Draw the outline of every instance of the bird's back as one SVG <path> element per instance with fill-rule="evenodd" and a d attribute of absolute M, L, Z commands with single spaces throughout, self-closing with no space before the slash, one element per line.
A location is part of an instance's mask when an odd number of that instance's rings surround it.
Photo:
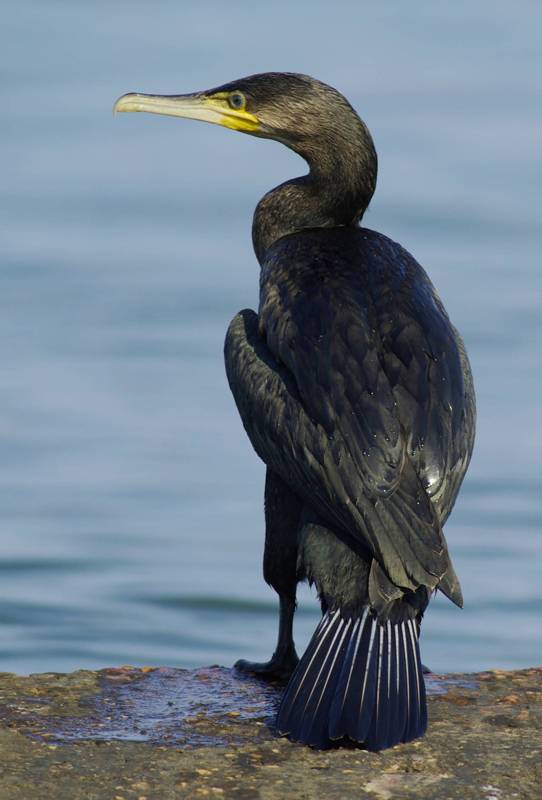
<path fill-rule="evenodd" d="M 268 252 L 261 269 L 260 328 L 271 350 L 297 377 L 306 376 L 308 393 L 316 401 L 327 396 L 321 383 L 335 379 L 340 384 L 334 393 L 334 414 L 356 412 L 356 394 L 365 396 L 363 409 L 368 436 L 388 439 L 384 460 L 388 463 L 377 466 L 377 475 L 393 489 L 395 472 L 399 470 L 394 421 L 398 422 L 407 453 L 442 525 L 450 513 L 470 459 L 474 440 L 475 402 L 470 367 L 463 343 L 425 271 L 404 248 L 383 235 L 362 227 L 308 230 L 279 239 Z M 339 341 L 348 361 L 334 369 L 334 346 Z M 369 443 L 365 453 L 378 460 Z M 325 419 L 326 409 L 318 409 L 318 419 Z M 351 403 L 341 405 L 341 398 L 351 398 Z"/>

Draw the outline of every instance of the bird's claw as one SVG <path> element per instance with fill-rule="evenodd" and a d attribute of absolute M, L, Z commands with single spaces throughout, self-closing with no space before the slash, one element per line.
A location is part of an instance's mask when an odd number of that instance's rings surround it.
<path fill-rule="evenodd" d="M 295 651 L 282 658 L 273 657 L 267 662 L 252 662 L 242 659 L 237 661 L 234 665 L 234 669 L 240 672 L 254 675 L 263 679 L 284 681 L 289 679 L 294 670 L 299 660 Z"/>

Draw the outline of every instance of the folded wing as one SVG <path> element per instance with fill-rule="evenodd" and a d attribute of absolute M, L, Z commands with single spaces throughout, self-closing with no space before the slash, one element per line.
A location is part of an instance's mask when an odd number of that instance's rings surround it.
<path fill-rule="evenodd" d="M 372 431 L 361 417 L 350 420 L 347 415 L 361 412 L 360 404 L 354 406 L 355 393 L 342 398 L 337 394 L 340 383 L 330 378 L 329 393 L 322 392 L 323 365 L 299 387 L 296 364 L 281 364 L 258 332 L 258 318 L 252 311 L 243 311 L 233 320 L 227 333 L 225 350 L 227 375 L 245 428 L 257 453 L 275 471 L 302 497 L 327 519 L 351 536 L 368 554 L 376 559 L 391 582 L 403 590 L 414 590 L 421 585 L 434 589 L 447 573 L 453 574 L 440 524 L 411 462 L 407 457 L 398 424 L 393 416 L 393 400 L 383 382 L 377 383 L 375 394 L 367 393 Z M 327 363 L 336 364 L 339 354 L 333 349 Z M 447 592 L 460 602 L 460 592 L 458 588 Z M 352 372 L 359 376 L 357 365 L 352 364 Z M 303 351 L 296 345 L 296 360 Z M 333 416 L 337 409 L 341 410 L 340 419 Z M 284 351 L 278 355 L 284 363 L 286 356 Z"/>

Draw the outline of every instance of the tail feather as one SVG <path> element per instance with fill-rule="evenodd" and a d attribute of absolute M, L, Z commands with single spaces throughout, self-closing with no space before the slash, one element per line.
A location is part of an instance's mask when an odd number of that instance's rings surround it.
<path fill-rule="evenodd" d="M 412 729 L 414 732 L 413 736 L 416 737 L 416 731 L 422 728 L 425 732 L 427 725 L 427 711 L 425 685 L 419 649 L 418 638 L 413 619 L 409 619 L 405 624 L 405 636 L 409 635 L 410 639 L 411 653 L 411 662 L 414 668 L 414 679 L 410 684 L 413 696 L 411 703 L 411 708 L 415 709 L 414 717 L 416 722 Z"/>
<path fill-rule="evenodd" d="M 406 681 L 407 697 L 407 706 L 408 710 L 406 731 L 406 735 L 410 738 L 415 729 L 418 721 L 418 713 L 416 701 L 416 695 L 414 683 L 414 668 L 410 645 L 410 635 L 406 625 L 403 625 L 400 631 L 406 667 L 407 683 Z"/>
<path fill-rule="evenodd" d="M 371 709 L 365 699 L 373 694 L 376 680 L 377 653 L 375 643 L 376 625 L 367 620 L 368 610 L 363 617 L 355 621 L 349 644 L 342 662 L 338 680 L 334 688 L 334 695 L 331 702 L 326 733 L 328 741 L 342 738 L 341 728 L 345 727 L 355 732 L 356 740 L 363 741 L 369 729 L 371 721 Z"/>
<path fill-rule="evenodd" d="M 412 620 L 380 623 L 367 608 L 360 617 L 343 616 L 338 608 L 324 615 L 285 692 L 277 718 L 278 733 L 317 748 L 329 747 L 335 740 L 346 738 L 365 745 L 367 749 L 375 751 L 422 736 L 427 726 L 426 698 L 416 628 Z"/>
<path fill-rule="evenodd" d="M 389 694 L 390 689 L 388 671 L 389 667 L 388 648 L 388 636 L 384 634 L 386 630 L 383 626 L 378 625 L 379 652 L 378 659 L 378 673 L 375 695 L 375 706 L 370 729 L 369 734 L 365 740 L 368 747 L 381 743 L 382 747 L 386 747 L 388 740 L 390 709 L 391 706 Z"/>
<path fill-rule="evenodd" d="M 397 625 L 391 625 L 392 649 L 392 667 L 393 697 L 394 703 L 392 713 L 392 720 L 390 724 L 390 730 L 405 731 L 408 714 L 408 709 L 407 694 L 408 684 L 404 678 L 406 671 L 404 656 L 401 639 L 401 628 Z"/>
<path fill-rule="evenodd" d="M 314 747 L 322 747 L 326 745 L 326 740 L 322 737 L 329 714 L 329 708 L 333 698 L 336 682 L 342 663 L 346 646 L 345 642 L 352 620 L 343 620 L 339 615 L 335 633 L 330 643 L 330 648 L 317 677 L 317 681 L 313 687 L 308 701 L 304 709 L 304 722 L 302 726 L 302 739 Z"/>
<path fill-rule="evenodd" d="M 281 703 L 289 709 L 289 718 L 295 721 L 295 728 L 300 738 L 308 744 L 319 745 L 312 741 L 311 728 L 315 712 L 316 701 L 315 692 L 320 696 L 322 692 L 326 688 L 325 683 L 321 683 L 321 678 L 331 653 L 333 653 L 341 620 L 340 613 L 336 612 L 324 615 L 306 651 L 295 672 L 296 680 L 290 680 Z M 285 734 L 290 730 L 284 730 Z"/>
<path fill-rule="evenodd" d="M 372 715 L 372 704 L 371 699 L 374 695 L 377 678 L 377 650 L 375 646 L 375 638 L 378 630 L 375 619 L 367 618 L 360 644 L 360 650 L 354 676 L 354 683 L 350 683 L 350 689 L 343 702 L 345 707 L 352 706 L 351 711 L 352 727 L 350 728 L 343 722 L 333 720 L 334 739 L 339 739 L 344 735 L 342 731 L 347 729 L 353 732 L 353 738 L 358 741 L 364 741 L 367 736 L 370 727 Z"/>

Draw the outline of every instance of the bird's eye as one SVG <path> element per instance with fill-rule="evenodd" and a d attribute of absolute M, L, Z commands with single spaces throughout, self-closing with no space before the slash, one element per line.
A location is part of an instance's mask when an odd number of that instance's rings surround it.
<path fill-rule="evenodd" d="M 244 95 L 239 91 L 233 91 L 229 96 L 228 100 L 230 107 L 236 110 L 240 110 L 245 108 L 246 103 L 246 99 Z"/>

